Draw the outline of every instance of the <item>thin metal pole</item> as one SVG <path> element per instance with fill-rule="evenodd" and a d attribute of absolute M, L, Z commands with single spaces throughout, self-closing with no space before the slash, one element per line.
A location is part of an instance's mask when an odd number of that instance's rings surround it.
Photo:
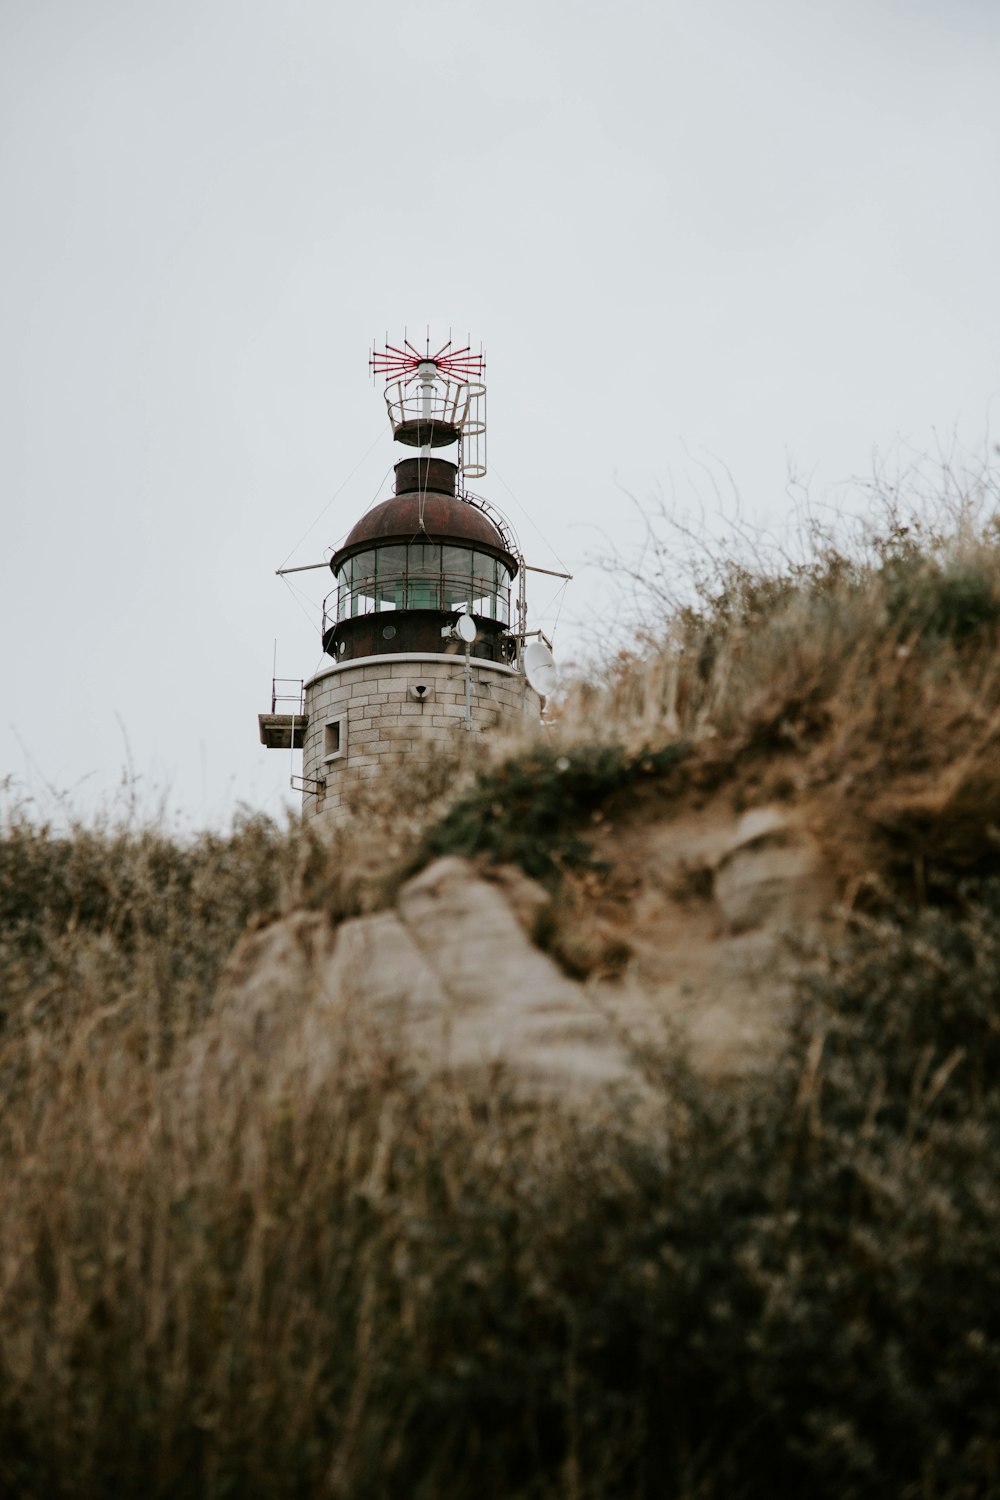
<path fill-rule="evenodd" d="M 422 366 L 420 372 L 421 398 L 421 422 L 429 437 L 432 420 L 432 396 L 434 387 L 436 370 L 431 372 Z M 430 441 L 421 446 L 421 456 L 429 458 L 432 451 Z"/>
<path fill-rule="evenodd" d="M 472 677 L 471 670 L 471 643 L 467 643 L 465 654 L 466 659 L 465 666 L 465 727 L 467 731 L 472 731 L 471 696 Z"/>

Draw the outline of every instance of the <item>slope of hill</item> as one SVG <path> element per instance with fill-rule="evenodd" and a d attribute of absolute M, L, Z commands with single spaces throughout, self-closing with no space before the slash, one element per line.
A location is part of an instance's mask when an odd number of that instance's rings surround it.
<path fill-rule="evenodd" d="M 856 560 L 831 551 L 784 572 L 726 568 L 694 604 L 672 612 L 646 651 L 569 690 L 544 741 L 508 748 L 487 767 L 448 766 L 420 801 L 385 782 L 335 840 L 250 819 L 228 836 L 179 843 L 149 829 L 78 830 L 68 838 L 12 815 L 1 843 L 0 1491 L 19 1497 L 615 1497 L 968 1497 L 1000 1494 L 1000 1196 L 994 1163 L 1000 1147 L 1000 672 L 1000 548 L 990 527 L 935 536 L 897 526 Z"/>

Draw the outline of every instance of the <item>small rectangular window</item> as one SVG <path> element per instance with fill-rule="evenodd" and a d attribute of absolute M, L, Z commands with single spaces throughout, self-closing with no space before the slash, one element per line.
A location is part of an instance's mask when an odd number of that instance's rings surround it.
<path fill-rule="evenodd" d="M 346 720 L 341 717 L 327 722 L 324 727 L 324 761 L 329 762 L 340 758 L 346 750 Z"/>

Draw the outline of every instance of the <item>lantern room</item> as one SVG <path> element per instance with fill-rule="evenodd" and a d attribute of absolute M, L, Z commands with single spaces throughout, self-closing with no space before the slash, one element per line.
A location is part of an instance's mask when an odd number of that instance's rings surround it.
<path fill-rule="evenodd" d="M 511 589 L 519 568 L 510 544 L 484 510 L 472 500 L 455 495 L 457 466 L 440 459 L 408 459 L 396 464 L 396 494 L 364 515 L 329 562 L 336 584 L 324 603 L 323 648 L 336 661 L 361 656 L 418 651 L 441 652 L 457 612 L 471 615 L 478 629 L 472 654 L 491 661 L 510 658 Z"/>

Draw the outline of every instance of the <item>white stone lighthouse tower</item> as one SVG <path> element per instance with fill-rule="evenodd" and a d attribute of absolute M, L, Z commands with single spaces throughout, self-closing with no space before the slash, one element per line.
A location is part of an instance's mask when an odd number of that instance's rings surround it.
<path fill-rule="evenodd" d="M 372 355 L 371 368 L 385 380 L 385 398 L 394 440 L 410 453 L 394 464 L 394 492 L 361 517 L 329 561 L 335 586 L 323 604 L 322 645 L 331 662 L 304 683 L 299 714 L 272 714 L 260 716 L 260 737 L 265 746 L 303 749 L 301 785 L 304 815 L 338 823 L 349 815 L 360 786 L 391 764 L 405 764 L 416 776 L 461 736 L 512 728 L 537 718 L 553 675 L 536 640 L 530 648 L 526 676 L 524 562 L 508 524 L 486 502 L 468 492 L 466 482 L 485 473 L 485 393 L 483 356 L 450 346 L 422 354 L 406 341 L 401 349 L 389 345 Z"/>

